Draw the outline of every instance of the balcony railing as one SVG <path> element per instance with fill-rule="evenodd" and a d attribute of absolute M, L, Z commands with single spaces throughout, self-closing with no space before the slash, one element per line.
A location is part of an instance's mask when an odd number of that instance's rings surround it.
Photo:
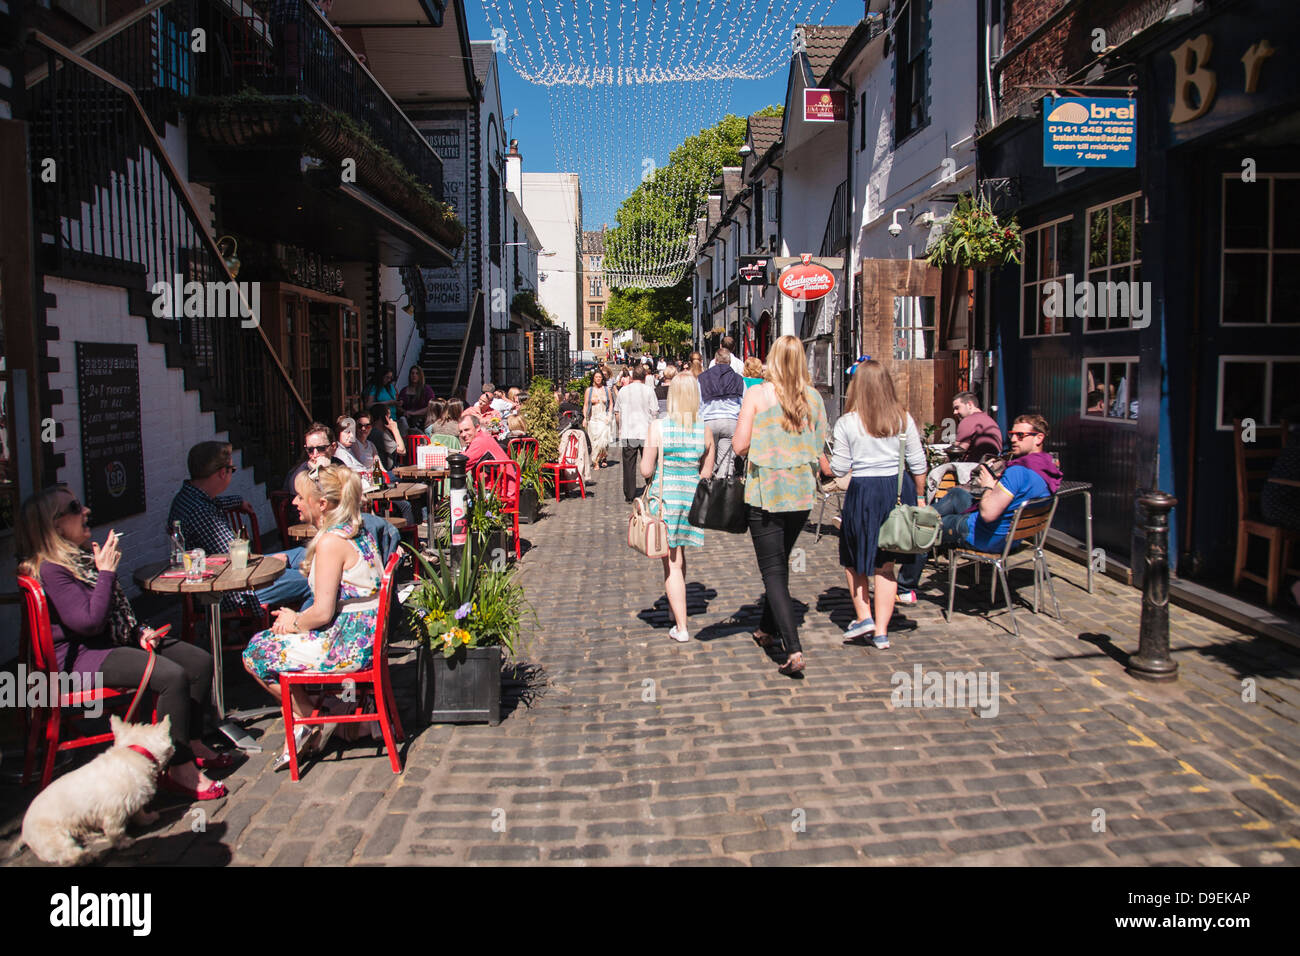
<path fill-rule="evenodd" d="M 197 94 L 204 96 L 232 95 L 250 88 L 270 96 L 300 96 L 352 118 L 379 146 L 388 150 L 440 200 L 443 194 L 443 165 L 435 150 L 310 0 L 295 0 L 275 5 L 275 16 L 251 8 L 244 0 L 175 0 L 198 3 L 198 26 L 205 28 L 210 42 L 218 42 L 225 56 L 195 57 Z"/>
<path fill-rule="evenodd" d="M 271 470 L 258 479 L 281 478 L 292 465 L 309 413 L 260 326 L 247 328 L 240 313 L 259 309 L 236 284 L 133 88 L 43 35 L 32 36 L 47 52 L 46 68 L 29 84 L 32 155 L 55 161 L 53 181 L 42 181 L 43 164 L 33 166 L 34 217 L 47 268 L 109 270 L 127 287 L 153 291 L 156 283 L 212 283 L 208 288 L 222 290 L 222 308 L 183 309 L 184 314 L 164 321 L 163 335 L 173 335 L 187 363 L 186 386 L 200 391 L 216 407 L 233 442 L 257 468 Z"/>
<path fill-rule="evenodd" d="M 225 96 L 253 89 L 269 96 L 300 96 L 345 115 L 361 127 L 377 145 L 389 151 L 440 200 L 443 194 L 443 163 L 434 149 L 310 0 L 293 0 L 275 5 L 275 17 L 269 11 L 271 4 L 260 0 L 251 5 L 245 0 L 153 0 L 72 50 L 133 88 L 158 132 L 164 120 L 190 96 Z M 40 70 L 28 76 L 29 81 L 44 72 Z"/>

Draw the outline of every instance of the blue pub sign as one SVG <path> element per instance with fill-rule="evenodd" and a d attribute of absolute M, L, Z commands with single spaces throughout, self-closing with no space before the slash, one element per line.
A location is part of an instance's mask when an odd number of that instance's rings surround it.
<path fill-rule="evenodd" d="M 1124 98 L 1091 98 L 1069 97 L 1056 98 L 1048 96 L 1044 98 L 1043 119 L 1043 162 L 1045 166 L 1094 167 L 1135 167 L 1137 157 L 1136 100 Z"/>

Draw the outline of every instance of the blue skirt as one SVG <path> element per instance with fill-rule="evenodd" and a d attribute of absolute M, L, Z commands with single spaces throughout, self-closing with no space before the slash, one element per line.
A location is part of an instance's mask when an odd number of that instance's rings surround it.
<path fill-rule="evenodd" d="M 898 475 L 873 477 L 854 477 L 846 491 L 841 512 L 839 555 L 841 565 L 860 574 L 870 574 L 888 562 L 907 562 L 914 557 L 877 549 L 879 531 L 898 499 Z M 914 505 L 918 503 L 914 479 L 908 474 L 904 476 L 901 495 L 903 504 Z"/>

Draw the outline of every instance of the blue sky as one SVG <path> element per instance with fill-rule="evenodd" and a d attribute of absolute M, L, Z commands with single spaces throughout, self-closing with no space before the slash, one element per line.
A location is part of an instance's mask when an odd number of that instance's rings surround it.
<path fill-rule="evenodd" d="M 515 72 L 506 56 L 498 54 L 497 61 L 501 76 L 502 105 L 507 119 L 515 108 L 520 114 L 512 121 L 506 120 L 510 135 L 519 139 L 525 170 L 533 172 L 557 171 L 551 112 L 551 100 L 546 88 L 526 81 Z M 770 104 L 783 102 L 788 70 L 783 69 L 776 74 L 763 80 L 736 81 L 733 85 L 729 112 L 744 115 Z M 863 16 L 863 0 L 834 0 L 823 22 L 827 24 L 854 24 Z M 491 33 L 481 0 L 465 0 L 471 40 L 491 40 Z M 722 110 L 714 115 L 700 117 L 700 126 L 709 126 L 722 116 Z M 558 124 L 562 131 L 568 126 L 568 119 L 561 117 Z M 588 211 L 600 218 L 599 210 L 590 207 Z M 507 6 L 511 0 L 499 0 L 501 7 Z"/>

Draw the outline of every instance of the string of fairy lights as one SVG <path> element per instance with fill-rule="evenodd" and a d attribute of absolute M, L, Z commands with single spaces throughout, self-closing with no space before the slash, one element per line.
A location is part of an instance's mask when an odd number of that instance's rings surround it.
<path fill-rule="evenodd" d="M 719 172 L 716 149 L 704 151 L 705 159 L 668 165 L 671 152 L 689 137 L 699 135 L 727 114 L 735 81 L 767 78 L 788 64 L 796 24 L 821 24 L 832 0 L 485 0 L 485 12 L 497 50 L 524 80 L 548 88 L 558 170 L 579 174 L 583 196 L 583 229 L 613 226 L 615 254 L 606 253 L 606 283 L 613 288 L 652 288 L 676 285 L 694 261 L 695 219 L 703 214 L 709 190 Z"/>

